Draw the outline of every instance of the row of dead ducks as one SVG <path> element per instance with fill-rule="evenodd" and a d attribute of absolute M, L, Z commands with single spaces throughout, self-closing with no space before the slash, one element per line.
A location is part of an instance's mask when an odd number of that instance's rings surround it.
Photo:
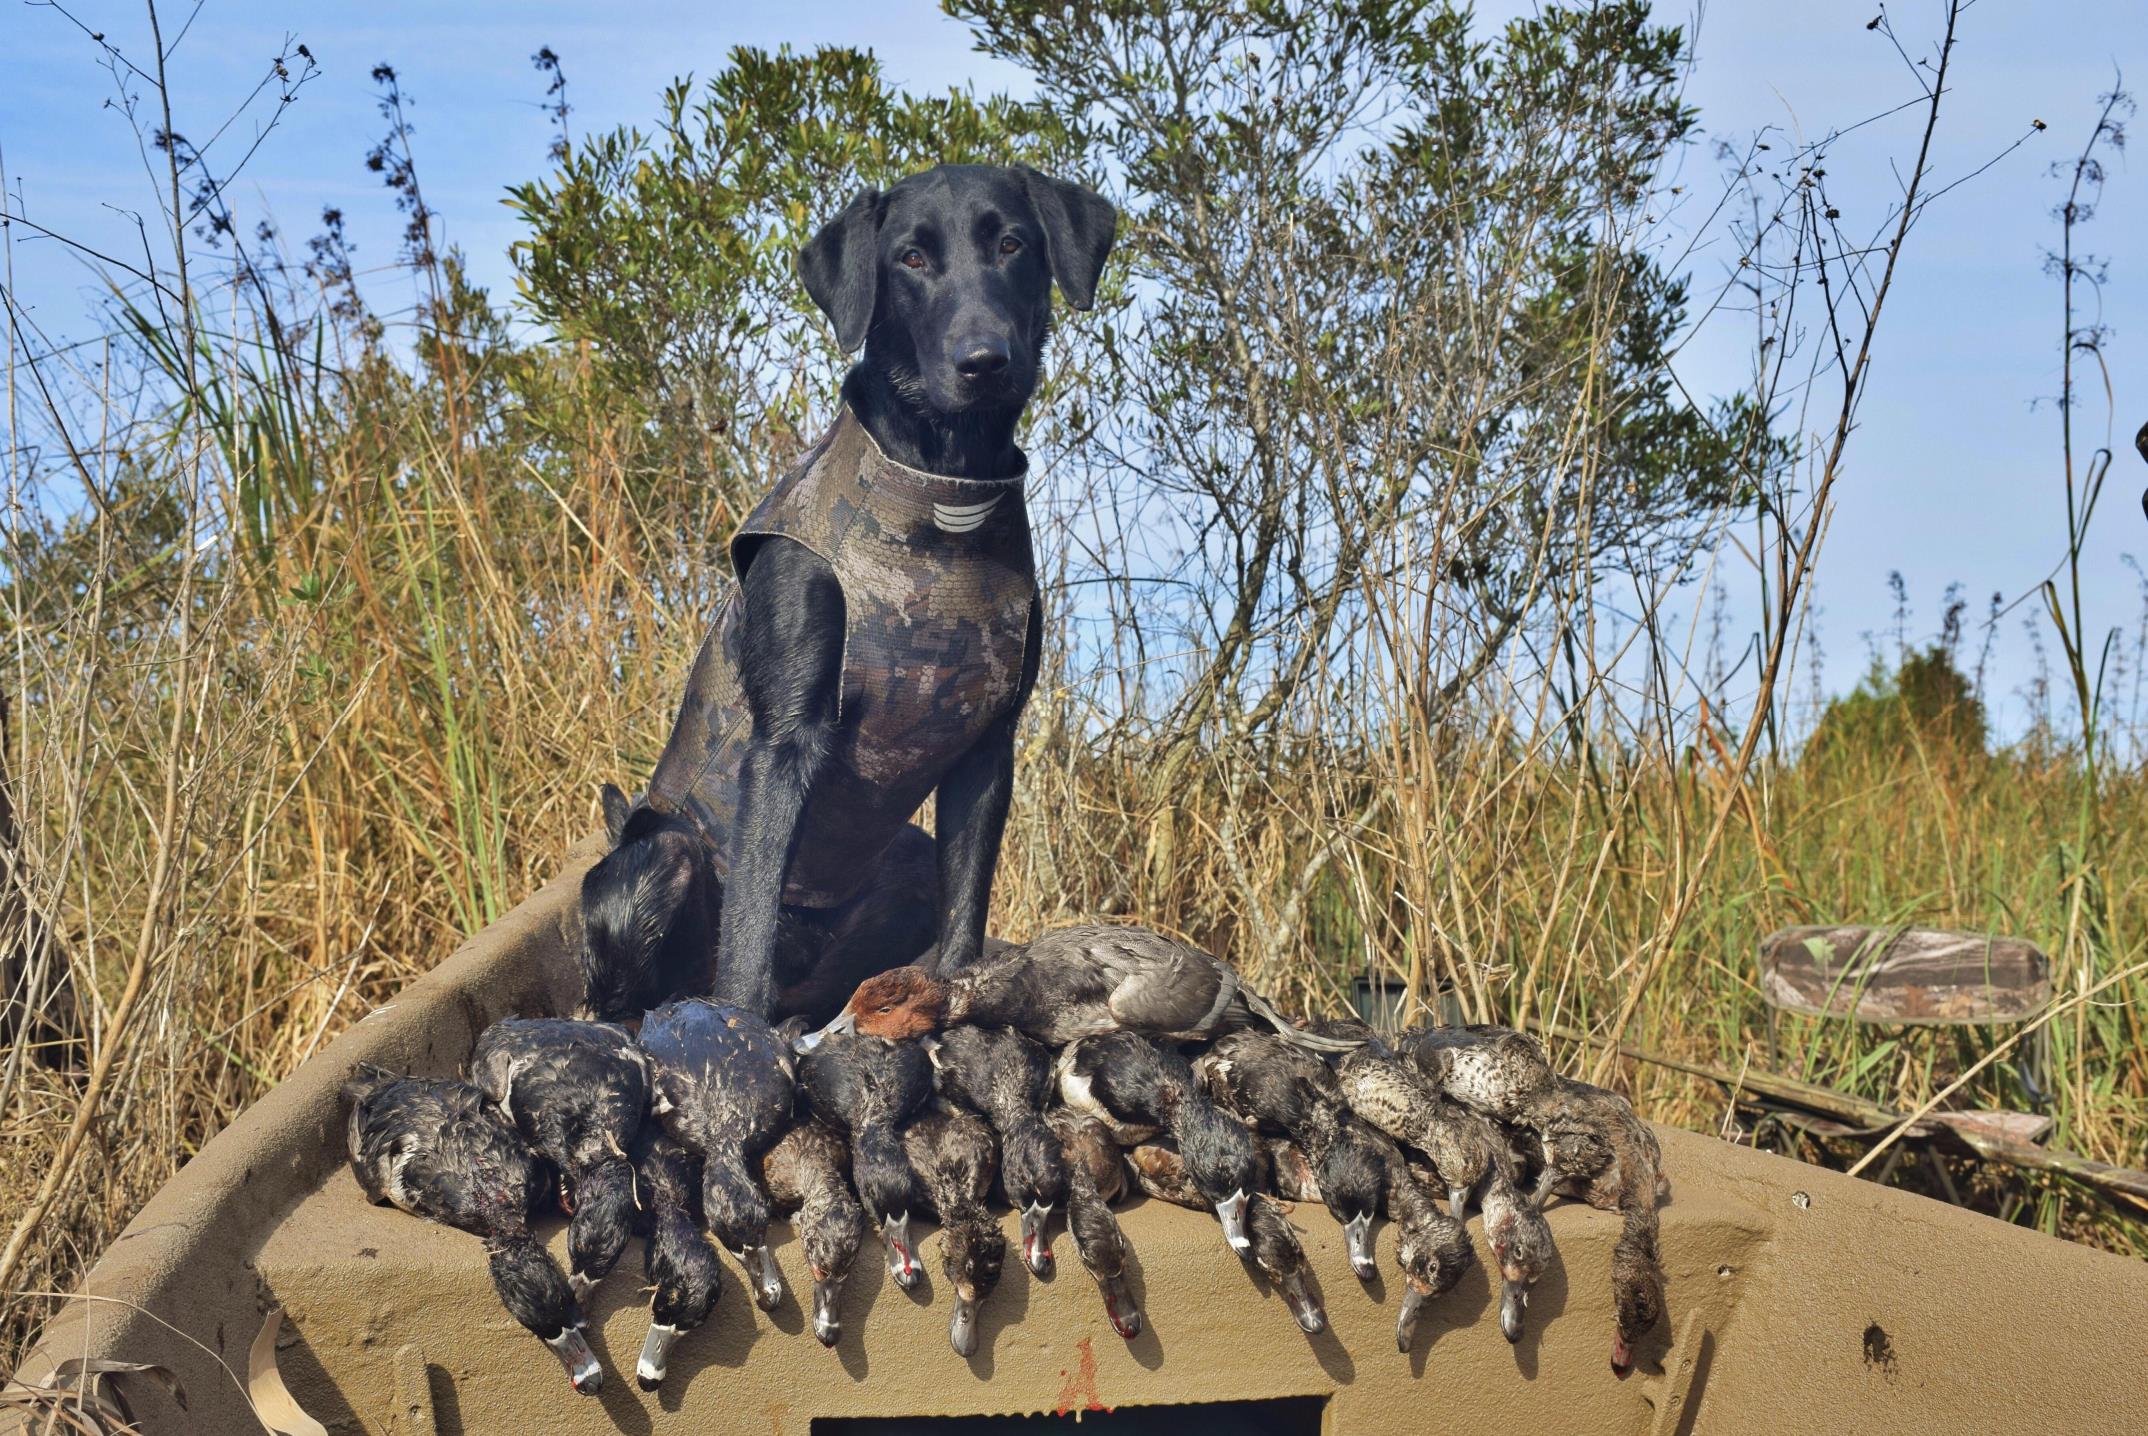
<path fill-rule="evenodd" d="M 1143 1319 L 1128 1282 L 1130 1246 L 1109 1206 L 1135 1186 L 1152 1197 L 1216 1213 L 1229 1248 L 1266 1275 L 1307 1333 L 1326 1327 L 1306 1256 L 1279 1201 L 1322 1203 L 1343 1227 L 1353 1271 L 1375 1278 L 1374 1220 L 1384 1214 L 1397 1231 L 1394 1259 L 1403 1277 L 1396 1344 L 1407 1352 L 1425 1304 L 1453 1287 L 1475 1258 L 1463 1218 L 1477 1208 L 1502 1285 L 1500 1324 L 1510 1341 L 1521 1338 L 1529 1289 L 1556 1257 L 1541 1203 L 1558 1192 L 1623 1215 L 1613 1262 L 1613 1369 L 1628 1370 L 1631 1345 L 1662 1313 L 1656 1206 L 1667 1190 L 1654 1137 L 1617 1094 L 1557 1076 L 1532 1037 L 1502 1029 L 1433 1027 L 1382 1040 L 1355 1022 L 1294 1028 L 1256 998 L 1203 1031 L 1150 1025 L 1104 1001 L 1085 1016 L 1060 1002 L 1024 1021 L 1018 1004 L 986 1012 L 941 981 L 903 969 L 866 982 L 835 1022 L 816 1034 L 696 997 L 650 1011 L 635 1035 L 619 1024 L 548 1018 L 505 1018 L 480 1035 L 467 1083 L 360 1069 L 345 1086 L 351 1164 L 371 1199 L 481 1235 L 502 1304 L 561 1359 L 577 1392 L 599 1391 L 603 1372 L 583 1334 L 582 1300 L 619 1262 L 631 1234 L 642 1235 L 652 1318 L 635 1373 L 645 1390 L 662 1382 L 672 1346 L 709 1316 L 721 1283 L 710 1236 L 739 1262 L 756 1304 L 773 1311 L 785 1297 L 766 1231 L 777 1212 L 791 1216 L 812 1280 L 813 1332 L 827 1346 L 840 1340 L 841 1287 L 870 1229 L 878 1228 L 892 1279 L 908 1290 L 920 1281 L 914 1214 L 939 1223 L 954 1350 L 975 1351 L 978 1309 L 1000 1279 L 1006 1240 L 989 1204 L 998 1193 L 1018 1212 L 1023 1262 L 1040 1278 L 1053 1272 L 1049 1225 L 1058 1211 L 1118 1333 L 1138 1336 Z M 1071 938 L 1057 957 L 1076 957 L 1106 931 L 1123 968 L 1127 929 L 1069 929 L 986 960 L 987 966 Z M 530 1232 L 530 1218 L 554 1199 L 570 1212 L 566 1275 Z M 1179 962 L 1217 959 L 1154 937 Z"/>

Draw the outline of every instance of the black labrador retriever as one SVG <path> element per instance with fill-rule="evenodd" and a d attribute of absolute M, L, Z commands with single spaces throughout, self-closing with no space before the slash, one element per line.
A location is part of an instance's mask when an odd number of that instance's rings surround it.
<path fill-rule="evenodd" d="M 799 275 L 847 351 L 865 348 L 843 385 L 844 410 L 834 426 L 742 525 L 730 553 L 740 581 L 704 643 L 672 736 L 643 797 L 632 803 L 607 784 L 604 807 L 613 848 L 583 879 L 585 1009 L 600 1017 L 625 1019 L 677 992 L 700 991 L 765 1015 L 827 1016 L 872 971 L 919 959 L 956 972 L 979 956 L 1011 790 L 1015 724 L 1035 679 L 1041 633 L 1015 429 L 1037 383 L 1050 326 L 1052 284 L 1077 308 L 1088 309 L 1117 225 L 1114 209 L 1096 194 L 1025 167 L 945 166 L 860 194 L 800 252 Z M 928 792 L 935 796 L 938 842 L 908 822 Z"/>

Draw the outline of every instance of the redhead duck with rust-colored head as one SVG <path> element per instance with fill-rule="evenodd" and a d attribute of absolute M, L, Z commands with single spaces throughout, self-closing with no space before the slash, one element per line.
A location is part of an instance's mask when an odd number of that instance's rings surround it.
<path fill-rule="evenodd" d="M 899 1039 L 919 1036 L 959 1023 L 1012 1028 L 1053 1048 L 1090 1036 L 1128 1030 L 1171 1042 L 1192 1041 L 1243 1028 L 1264 1028 L 1313 1051 L 1345 1051 L 1356 1045 L 1354 1040 L 1320 1037 L 1293 1026 L 1266 999 L 1245 989 L 1231 966 L 1202 950 L 1133 926 L 1083 925 L 1047 933 L 1026 944 L 1001 949 L 948 978 L 916 966 L 891 969 L 863 981 L 841 1013 L 823 1030 L 800 1040 L 803 1049 L 827 1033 L 853 1031 Z"/>

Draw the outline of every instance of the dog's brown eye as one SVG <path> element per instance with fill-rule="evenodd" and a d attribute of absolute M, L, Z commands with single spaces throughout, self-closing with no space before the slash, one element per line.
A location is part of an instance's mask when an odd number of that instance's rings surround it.
<path fill-rule="evenodd" d="M 1017 236 L 1009 235 L 1002 238 L 999 246 L 1000 254 L 1011 255 L 1018 252 L 1022 247 L 1022 242 Z"/>
<path fill-rule="evenodd" d="M 882 1004 L 878 1010 L 882 1014 L 887 1014 L 892 1012 L 893 1008 L 893 1004 Z"/>
<path fill-rule="evenodd" d="M 900 263 L 911 269 L 922 269 L 925 264 L 924 256 L 918 251 L 914 249 L 905 252 L 900 258 Z"/>

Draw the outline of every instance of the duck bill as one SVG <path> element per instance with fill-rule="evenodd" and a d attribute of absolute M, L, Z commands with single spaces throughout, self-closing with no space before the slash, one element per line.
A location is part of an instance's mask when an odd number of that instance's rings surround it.
<path fill-rule="evenodd" d="M 636 1381 L 643 1391 L 654 1391 L 661 1385 L 667 1373 L 669 1352 L 683 1332 L 681 1328 L 652 1321 L 647 1333 L 636 1364 Z"/>
<path fill-rule="evenodd" d="M 602 1388 L 602 1370 L 580 1327 L 568 1326 L 555 1337 L 543 1339 L 565 1368 L 571 1385 L 578 1394 L 596 1395 Z"/>
<path fill-rule="evenodd" d="M 1373 1215 L 1367 1211 L 1350 1218 L 1345 1224 L 1346 1247 L 1353 1272 L 1362 1281 L 1369 1282 L 1377 1278 L 1378 1272 L 1372 1229 Z"/>
<path fill-rule="evenodd" d="M 1050 1246 L 1048 1226 L 1051 1210 L 1048 1205 L 1036 1204 L 1024 1208 L 1020 1215 L 1020 1232 L 1024 1262 L 1029 1271 L 1039 1279 L 1047 1279 L 1053 1275 L 1055 1268 L 1055 1258 Z"/>
<path fill-rule="evenodd" d="M 1122 1275 L 1099 1283 L 1107 1316 L 1116 1332 L 1123 1338 L 1131 1340 L 1139 1336 L 1143 1327 L 1143 1315 Z"/>
<path fill-rule="evenodd" d="M 916 1289 L 922 1275 L 910 1234 L 910 1215 L 906 1212 L 889 1218 L 882 1225 L 882 1234 L 886 1250 L 888 1271 L 899 1287 L 907 1291 Z"/>
<path fill-rule="evenodd" d="M 1395 1336 L 1398 1351 L 1406 1354 L 1412 1349 L 1420 1317 L 1429 1300 L 1429 1293 L 1420 1290 L 1413 1284 L 1406 1284 L 1401 1296 L 1395 1330 Z"/>
<path fill-rule="evenodd" d="M 739 1253 L 739 1259 L 754 1292 L 753 1298 L 757 1307 L 764 1312 L 773 1312 L 782 1302 L 785 1289 L 781 1274 L 770 1248 L 764 1243 L 746 1249 Z"/>
<path fill-rule="evenodd" d="M 1611 1368 L 1616 1376 L 1623 1379 L 1630 1374 L 1633 1366 L 1630 1349 L 1623 1333 L 1614 1328 L 1611 1356 Z"/>
<path fill-rule="evenodd" d="M 814 1032 L 803 1034 L 793 1041 L 793 1050 L 800 1055 L 812 1053 L 828 1036 L 840 1034 L 853 1034 L 856 1030 L 856 1014 L 846 1009 L 822 1028 Z"/>
<path fill-rule="evenodd" d="M 823 1346 L 833 1349 L 841 1338 L 840 1308 L 842 1291 L 842 1277 L 814 1279 L 812 1290 L 813 1312 L 813 1329 L 815 1337 Z"/>
<path fill-rule="evenodd" d="M 1317 1335 L 1325 1331 L 1327 1323 L 1323 1307 L 1308 1285 L 1305 1273 L 1299 1271 L 1290 1273 L 1280 1284 L 1283 1295 L 1298 1326 L 1308 1335 Z"/>
<path fill-rule="evenodd" d="M 578 1272 L 569 1273 L 569 1284 L 578 1307 L 586 1304 L 591 1294 L 598 1285 L 599 1278 Z"/>
<path fill-rule="evenodd" d="M 949 1338 L 952 1349 L 966 1359 L 974 1354 L 978 1345 L 978 1316 L 979 1300 L 975 1295 L 963 1296 L 958 1294 L 954 1300 L 949 1325 Z"/>
<path fill-rule="evenodd" d="M 1252 1250 L 1246 1223 L 1249 1198 L 1242 1189 L 1215 1204 L 1215 1210 L 1223 1229 L 1226 1241 L 1241 1258 L 1251 1258 Z"/>
<path fill-rule="evenodd" d="M 1524 1317 L 1528 1296 L 1528 1287 L 1524 1282 L 1504 1278 L 1500 1314 L 1501 1331 L 1510 1343 L 1517 1343 L 1521 1340 L 1524 1329 Z"/>

